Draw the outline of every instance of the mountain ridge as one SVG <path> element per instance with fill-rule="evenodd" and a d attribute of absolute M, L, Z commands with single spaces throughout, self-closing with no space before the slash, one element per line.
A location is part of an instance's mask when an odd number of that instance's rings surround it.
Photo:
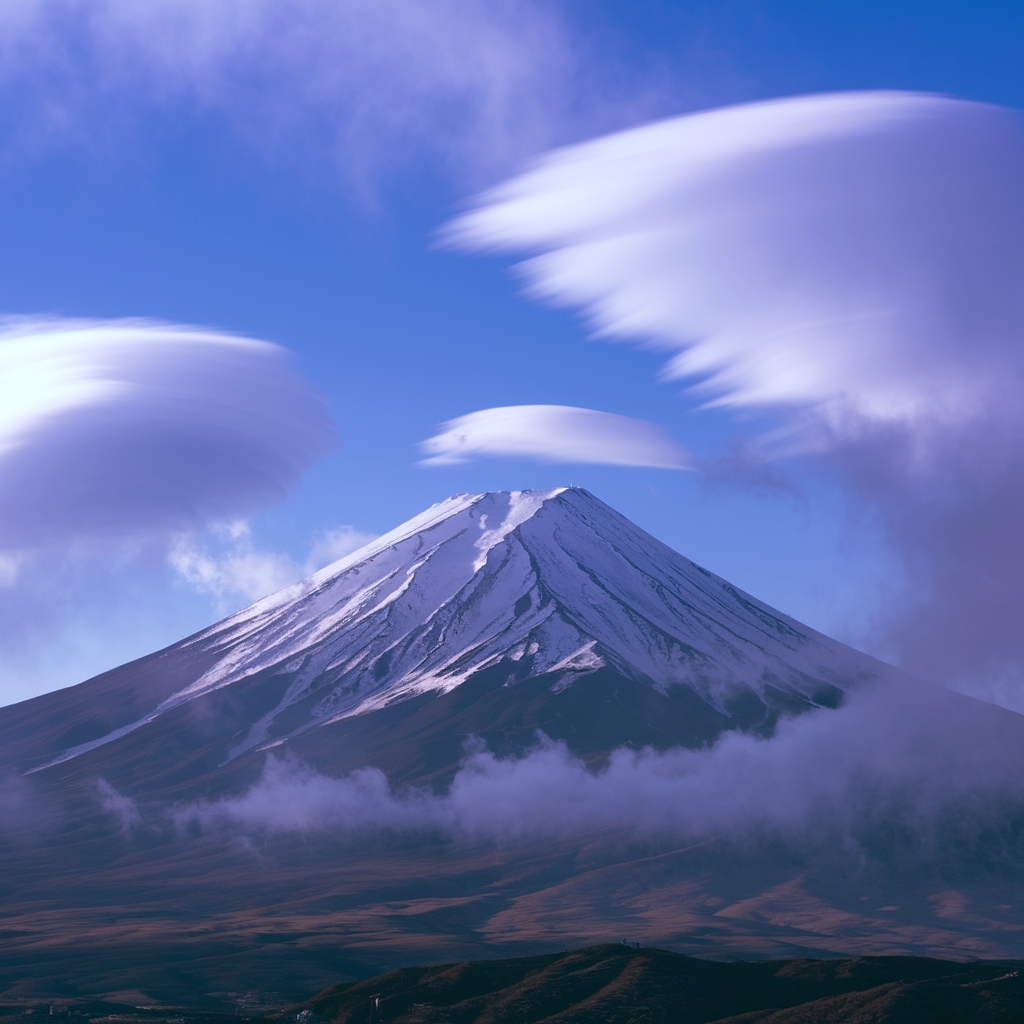
<path fill-rule="evenodd" d="M 602 945 L 536 957 L 410 967 L 328 989 L 273 1016 L 278 1022 L 305 1013 L 301 1020 L 353 1024 L 373 1018 L 403 1024 L 482 1024 L 497 1021 L 538 1024 L 662 1024 L 834 1024 L 839 1021 L 873 1024 L 963 1024 L 967 1021 L 1015 1024 L 1024 991 L 1024 960 L 967 964 L 907 957 L 868 957 L 827 961 L 804 959 L 723 963 L 696 959 L 655 948 L 635 949 L 625 943 Z"/>

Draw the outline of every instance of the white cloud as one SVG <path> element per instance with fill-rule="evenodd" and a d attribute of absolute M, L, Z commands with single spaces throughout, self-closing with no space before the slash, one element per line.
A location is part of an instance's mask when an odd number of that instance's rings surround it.
<path fill-rule="evenodd" d="M 446 794 L 423 788 L 392 789 L 380 770 L 366 767 L 341 778 L 326 776 L 298 762 L 268 758 L 262 779 L 242 795 L 179 806 L 170 812 L 179 825 L 248 832 L 325 832 L 356 837 L 372 831 L 434 831 L 456 839 L 505 843 L 623 829 L 645 836 L 695 840 L 715 836 L 738 839 L 767 835 L 792 842 L 794 849 L 822 864 L 829 858 L 877 856 L 881 847 L 935 864 L 944 858 L 978 866 L 981 860 L 1018 870 L 1024 853 L 1021 835 L 1011 823 L 1024 807 L 1022 718 L 924 685 L 863 692 L 838 711 L 824 710 L 782 721 L 771 739 L 730 732 L 707 750 L 615 751 L 606 767 L 593 771 L 560 744 L 545 739 L 520 758 L 499 759 L 480 744 L 467 755 Z M 1002 843 L 991 843 L 991 826 L 1000 829 Z"/>
<path fill-rule="evenodd" d="M 442 424 L 442 432 L 421 443 L 421 450 L 430 456 L 422 461 L 426 465 L 448 465 L 466 462 L 474 458 L 499 456 L 536 458 L 555 463 L 592 463 L 677 469 L 691 468 L 689 454 L 663 430 L 652 423 L 614 414 L 581 408 L 555 405 L 523 405 L 480 410 Z"/>
<path fill-rule="evenodd" d="M 583 310 L 599 334 L 633 340 L 670 353 L 666 377 L 687 379 L 714 404 L 772 410 L 782 428 L 761 442 L 764 453 L 818 453 L 845 476 L 855 500 L 878 510 L 904 560 L 910 589 L 880 613 L 878 648 L 916 671 L 1024 708 L 1024 542 L 1018 525 L 1024 518 L 1024 287 L 1024 118 L 1020 112 L 928 95 L 877 92 L 801 97 L 742 106 L 663 121 L 551 153 L 521 176 L 493 190 L 448 229 L 448 240 L 470 248 L 533 254 L 520 268 L 535 297 Z"/>
<path fill-rule="evenodd" d="M 1018 285 L 1024 252 L 1024 202 L 1017 184 L 1024 161 L 1024 117 L 1006 109 L 918 94 L 854 93 L 773 101 L 675 118 L 552 153 L 527 173 L 497 188 L 448 230 L 451 240 L 473 248 L 538 251 L 521 269 L 537 296 L 585 309 L 598 332 L 644 340 L 676 352 L 666 371 L 673 377 L 700 378 L 702 388 L 727 405 L 847 405 L 866 416 L 887 419 L 930 413 L 956 417 L 977 411 L 994 384 L 990 357 L 1024 366 L 1015 341 L 1024 318 L 1024 295 Z"/>
<path fill-rule="evenodd" d="M 245 521 L 213 528 L 204 543 L 193 536 L 179 537 L 168 554 L 168 562 L 181 579 L 198 592 L 215 596 L 221 611 L 226 611 L 241 599 L 247 603 L 255 601 L 340 559 L 375 539 L 377 535 L 360 531 L 351 526 L 343 526 L 321 532 L 315 537 L 308 556 L 301 564 L 286 553 L 260 549 L 255 546 L 250 526 Z"/>
<path fill-rule="evenodd" d="M 289 556 L 282 553 L 254 549 L 248 531 L 243 538 L 232 538 L 235 542 L 227 553 L 215 554 L 191 541 L 182 539 L 175 544 L 168 556 L 168 562 L 181 578 L 197 591 L 213 595 L 220 601 L 240 597 L 247 601 L 255 601 L 285 586 L 301 577 L 301 570 Z"/>
<path fill-rule="evenodd" d="M 122 834 L 129 835 L 133 830 L 142 824 L 142 816 L 135 802 L 131 799 L 118 791 L 103 779 L 99 778 L 95 781 L 96 795 L 97 799 L 102 809 L 113 816 L 118 820 Z"/>
<path fill-rule="evenodd" d="M 139 321 L 39 320 L 8 321 L 0 330 L 0 490 L 5 496 L 0 513 L 0 551 L 61 547 L 80 542 L 118 542 L 195 529 L 244 514 L 280 500 L 296 484 L 305 468 L 333 444 L 333 433 L 323 398 L 291 368 L 286 351 L 266 342 L 203 329 Z"/>
<path fill-rule="evenodd" d="M 286 584 L 306 576 L 374 539 L 374 535 L 345 526 L 314 533 L 306 557 L 295 558 L 260 544 L 245 521 L 176 536 L 153 538 L 146 543 L 93 546 L 25 552 L 8 558 L 0 553 L 0 704 L 7 704 L 80 681 L 169 645 Z"/>
<path fill-rule="evenodd" d="M 0 6 L 0 79 L 18 99 L 4 118 L 30 146 L 53 139 L 99 140 L 154 108 L 183 106 L 190 111 L 222 116 L 240 135 L 280 156 L 317 149 L 364 178 L 382 166 L 426 154 L 454 170 L 498 165 L 554 142 L 582 91 L 574 85 L 578 47 L 552 6 L 526 0 L 496 4 L 478 0 L 168 0 L 21 0 Z"/>

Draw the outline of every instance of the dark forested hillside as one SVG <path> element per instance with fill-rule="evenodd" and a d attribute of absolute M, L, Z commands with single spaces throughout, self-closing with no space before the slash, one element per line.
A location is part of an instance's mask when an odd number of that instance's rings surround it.
<path fill-rule="evenodd" d="M 595 946 L 563 954 L 401 969 L 360 982 L 336 986 L 289 1010 L 281 1019 L 356 1024 L 384 1021 L 404 1024 L 660 1024 L 904 1024 L 1017 1024 L 1024 1019 L 1024 961 L 962 963 L 914 957 L 870 957 L 830 960 L 792 960 L 734 963 L 708 961 L 656 949 L 634 949 L 624 944 Z"/>

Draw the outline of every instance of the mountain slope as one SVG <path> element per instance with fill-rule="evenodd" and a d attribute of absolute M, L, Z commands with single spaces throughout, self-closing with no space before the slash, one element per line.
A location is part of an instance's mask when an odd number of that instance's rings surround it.
<path fill-rule="evenodd" d="M 217 763 L 278 746 L 307 733 L 412 701 L 418 706 L 457 690 L 470 679 L 515 692 L 503 695 L 499 717 L 507 718 L 523 681 L 541 679 L 547 700 L 573 689 L 614 692 L 617 685 L 666 722 L 683 719 L 665 736 L 615 734 L 614 742 L 702 745 L 729 728 L 770 730 L 778 714 L 841 703 L 843 692 L 888 673 L 885 666 L 813 631 L 750 597 L 666 547 L 581 488 L 455 495 L 339 562 L 160 653 L 75 688 L 0 713 L 0 740 L 7 758 L 30 770 L 63 764 L 161 722 L 177 721 L 189 705 L 201 706 L 203 720 L 224 716 Z M 68 726 L 39 736 L 24 713 Z M 594 703 L 578 692 L 561 704 Z"/>
<path fill-rule="evenodd" d="M 456 495 L 339 563 L 180 643 L 79 685 L 0 710 L 0 992 L 121 998 L 137 989 L 159 1000 L 257 989 L 290 999 L 336 981 L 407 963 L 539 952 L 633 936 L 702 955 L 774 956 L 911 952 L 950 957 L 1019 957 L 1024 939 L 1024 824 L 1017 766 L 1024 747 L 1024 717 L 923 683 L 917 683 L 757 602 L 658 542 L 583 490 Z M 498 823 L 497 833 L 452 833 L 432 818 L 425 829 L 360 828 L 347 801 L 367 778 L 379 780 L 365 807 L 453 806 L 466 739 L 478 735 L 499 756 L 533 747 L 539 729 L 597 767 L 618 747 L 703 748 L 731 730 L 755 734 L 731 737 L 662 777 L 653 754 L 633 759 L 657 770 L 628 799 L 653 795 L 651 826 L 675 820 L 680 830 L 631 831 L 631 815 L 573 818 L 576 798 L 544 768 L 503 803 L 504 774 L 535 763 L 501 761 L 476 799 Z M 740 794 L 744 816 L 793 810 L 807 781 L 826 783 L 813 818 L 765 833 L 725 817 L 691 818 Z M 203 815 L 233 801 L 290 810 L 317 792 L 334 802 L 329 822 L 316 804 L 295 829 Z M 914 789 L 934 776 L 954 790 L 917 820 Z M 549 815 L 540 831 L 503 829 L 515 801 Z M 607 775 L 573 765 L 597 807 L 614 806 Z M 269 791 L 264 770 L 272 754 L 299 782 Z M 848 708 L 778 724 L 780 718 L 846 700 Z M 794 759 L 793 732 L 811 736 L 810 760 Z"/>
<path fill-rule="evenodd" d="M 1017 1024 L 1024 1006 L 1024 961 L 966 964 L 907 957 L 873 957 L 827 961 L 801 960 L 717 964 L 656 949 L 633 949 L 623 944 L 595 946 L 563 954 L 410 968 L 329 989 L 279 1015 L 283 1019 L 307 1011 L 315 1020 L 347 1024 L 377 1019 L 402 1024 L 481 1024 L 502 1021 L 519 1024 L 655 1024 L 835 1024 L 839 1022 L 872 1024 L 964 1024 L 970 1020 L 990 1024 Z M 372 1003 L 376 1016 L 367 1017 Z"/>

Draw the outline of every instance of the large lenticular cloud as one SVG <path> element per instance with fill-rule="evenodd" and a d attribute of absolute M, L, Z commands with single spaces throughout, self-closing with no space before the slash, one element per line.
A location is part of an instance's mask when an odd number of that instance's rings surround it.
<path fill-rule="evenodd" d="M 1024 603 L 1024 400 L 1024 119 L 1016 111 L 933 96 L 897 93 L 861 93 L 806 97 L 755 104 L 668 120 L 556 152 L 490 194 L 449 229 L 451 239 L 473 249 L 532 253 L 520 267 L 536 297 L 582 309 L 600 334 L 644 342 L 668 352 L 667 376 L 687 379 L 718 405 L 776 410 L 783 427 L 764 447 L 775 454 L 816 453 L 844 472 L 857 497 L 878 508 L 904 558 L 911 583 L 909 597 L 888 613 L 878 642 L 908 668 L 1024 708 L 1024 632 L 1018 626 Z"/>
<path fill-rule="evenodd" d="M 329 450 L 334 436 L 323 398 L 290 366 L 288 352 L 267 342 L 208 330 L 140 321 L 9 320 L 0 330 L 0 544 L 0 551 L 56 547 L 82 541 L 118 540 L 200 528 L 211 522 L 242 516 L 284 497 L 312 460 Z"/>

